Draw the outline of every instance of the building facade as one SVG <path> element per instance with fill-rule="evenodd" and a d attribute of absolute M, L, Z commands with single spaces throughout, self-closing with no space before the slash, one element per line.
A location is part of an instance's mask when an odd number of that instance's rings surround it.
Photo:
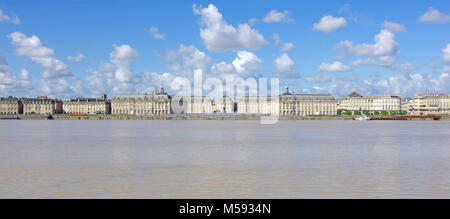
<path fill-rule="evenodd" d="M 300 116 L 323 115 L 328 115 L 330 116 L 337 115 L 337 102 L 331 94 L 291 94 L 286 86 L 286 92 L 280 96 L 280 106 L 279 110 L 280 116 Z"/>
<path fill-rule="evenodd" d="M 350 112 L 354 113 L 356 111 L 383 112 L 400 112 L 402 104 L 401 99 L 402 99 L 401 95 L 376 96 L 363 96 L 353 91 L 352 93 L 338 101 L 338 109 L 344 112 Z"/>
<path fill-rule="evenodd" d="M 9 98 L 0 98 L 0 114 L 5 115 L 14 115 L 23 114 L 23 105 L 19 98 L 7 97 Z"/>
<path fill-rule="evenodd" d="M 37 98 L 25 98 L 21 99 L 21 100 L 23 104 L 23 114 L 28 115 L 34 114 L 45 115 L 50 115 L 62 113 L 62 102 L 61 100 L 46 98 L 48 97 L 39 97 Z"/>
<path fill-rule="evenodd" d="M 236 101 L 236 108 L 237 108 L 236 112 L 240 114 L 254 114 L 273 115 L 277 115 L 279 114 L 280 104 L 279 97 L 273 97 L 269 96 L 265 97 L 257 96 L 246 96 L 241 98 Z"/>
<path fill-rule="evenodd" d="M 415 115 L 449 115 L 450 113 L 450 94 L 420 94 L 414 96 L 413 101 L 411 113 Z"/>
<path fill-rule="evenodd" d="M 158 115 L 165 115 L 172 114 L 171 105 L 171 97 L 165 93 L 163 87 L 161 90 L 157 91 L 153 94 L 128 94 L 116 95 L 111 101 L 111 113 L 114 114 L 139 115 L 144 116 L 151 115 L 149 116 Z"/>
<path fill-rule="evenodd" d="M 227 114 L 234 113 L 236 112 L 235 103 L 230 97 L 225 95 L 226 96 L 221 97 L 214 101 L 213 102 L 213 113 L 218 113 Z"/>
<path fill-rule="evenodd" d="M 79 98 L 67 100 L 66 99 L 63 103 L 63 112 L 67 114 L 83 115 L 106 114 L 110 114 L 111 112 L 111 102 L 107 100 L 107 98 L 106 94 L 104 94 L 99 98 Z"/>
<path fill-rule="evenodd" d="M 172 105 L 171 103 L 172 110 L 174 114 L 208 114 L 213 113 L 213 102 L 210 97 L 204 96 L 175 96 L 173 97 L 172 98 Z"/>

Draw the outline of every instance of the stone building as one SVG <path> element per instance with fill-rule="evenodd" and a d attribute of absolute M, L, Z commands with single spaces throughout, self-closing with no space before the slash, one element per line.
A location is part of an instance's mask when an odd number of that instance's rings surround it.
<path fill-rule="evenodd" d="M 230 97 L 225 94 L 223 97 L 220 97 L 213 102 L 213 113 L 223 113 L 225 114 L 234 113 L 236 112 L 235 101 L 232 100 L 231 97 Z"/>
<path fill-rule="evenodd" d="M 371 113 L 376 112 L 400 112 L 402 103 L 401 104 L 402 95 L 373 96 L 363 96 L 355 92 L 353 92 L 338 101 L 338 108 L 344 112 L 352 111 L 352 115 L 356 111 L 362 112 L 367 111 Z"/>
<path fill-rule="evenodd" d="M 401 111 L 407 113 L 405 114 L 410 114 L 412 113 L 413 105 L 413 98 L 402 98 L 401 103 Z"/>
<path fill-rule="evenodd" d="M 63 112 L 67 114 L 83 115 L 106 114 L 110 114 L 111 112 L 111 103 L 108 99 L 107 101 L 107 96 L 108 95 L 104 94 L 99 98 L 79 98 L 67 100 L 63 101 Z"/>
<path fill-rule="evenodd" d="M 21 99 L 21 100 L 23 104 L 23 114 L 30 115 L 30 114 L 49 115 L 62 113 L 62 102 L 61 100 L 53 99 L 46 97 L 39 97 L 35 98 L 25 98 Z"/>
<path fill-rule="evenodd" d="M 288 87 L 286 87 L 286 92 L 280 95 L 280 112 L 280 116 L 300 116 L 323 115 L 337 115 L 337 102 L 331 94 L 290 94 Z"/>
<path fill-rule="evenodd" d="M 241 98 L 236 101 L 236 105 L 237 109 L 236 112 L 240 114 L 251 114 L 274 115 L 279 115 L 280 105 L 279 97 L 277 96 L 275 97 L 267 96 L 261 97 L 263 96 L 246 96 Z"/>
<path fill-rule="evenodd" d="M 165 115 L 172 114 L 171 105 L 171 97 L 165 93 L 163 87 L 159 90 L 155 90 L 155 94 L 126 94 L 116 95 L 111 101 L 111 110 L 112 114 L 144 115 L 142 116 L 151 115 Z"/>
<path fill-rule="evenodd" d="M 415 115 L 449 115 L 450 113 L 450 94 L 418 94 L 413 97 L 413 101 L 411 113 Z"/>
<path fill-rule="evenodd" d="M 213 113 L 213 102 L 210 97 L 206 96 L 175 96 L 173 97 L 172 98 L 172 105 L 171 103 L 173 113 L 176 114 L 208 114 Z"/>
<path fill-rule="evenodd" d="M 7 97 L 9 98 L 0 98 L 0 114 L 5 115 L 14 115 L 23 114 L 23 105 L 19 98 Z"/>

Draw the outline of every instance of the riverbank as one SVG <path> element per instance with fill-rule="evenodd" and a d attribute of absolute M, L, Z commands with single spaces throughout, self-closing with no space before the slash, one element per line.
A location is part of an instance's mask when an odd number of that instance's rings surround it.
<path fill-rule="evenodd" d="M 300 121 L 301 120 L 352 120 L 354 117 L 345 115 L 339 116 L 317 116 L 295 117 L 291 116 L 269 117 L 254 115 L 245 116 L 241 115 L 175 115 L 153 116 L 122 115 L 75 115 L 57 114 L 52 116 L 36 115 L 31 116 L 27 115 L 7 116 L 0 116 L 0 120 L 252 120 L 271 119 Z M 450 116 L 442 116 L 440 120 L 450 120 Z M 410 119 L 413 120 L 430 120 L 432 119 L 420 118 Z"/>

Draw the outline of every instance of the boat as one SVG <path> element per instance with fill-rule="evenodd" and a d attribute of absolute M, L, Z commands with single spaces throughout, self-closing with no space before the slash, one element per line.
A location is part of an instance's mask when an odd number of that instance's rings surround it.
<path fill-rule="evenodd" d="M 363 116 L 359 116 L 355 118 L 353 118 L 353 120 L 357 120 L 362 121 L 367 120 L 371 120 L 371 118 L 366 116 L 367 115 L 361 115 Z"/>

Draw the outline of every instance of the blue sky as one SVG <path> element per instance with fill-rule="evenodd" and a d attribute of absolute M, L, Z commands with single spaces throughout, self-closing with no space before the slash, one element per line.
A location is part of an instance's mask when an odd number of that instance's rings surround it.
<path fill-rule="evenodd" d="M 150 92 L 155 87 L 165 86 L 169 89 L 174 77 L 181 76 L 192 79 L 194 70 L 202 69 L 204 77 L 216 77 L 224 79 L 230 77 L 268 77 L 279 76 L 283 86 L 287 85 L 297 93 L 331 93 L 338 98 L 354 90 L 366 95 L 402 94 L 408 96 L 418 93 L 435 92 L 450 93 L 450 1 L 424 1 L 310 1 L 235 1 L 231 0 L 213 1 L 165 1 L 47 0 L 37 1 L 15 0 L 0 0 L 0 96 L 28 96 L 47 95 L 57 97 L 97 96 L 101 93 Z M 380 42 L 374 42 L 377 35 Z"/>

